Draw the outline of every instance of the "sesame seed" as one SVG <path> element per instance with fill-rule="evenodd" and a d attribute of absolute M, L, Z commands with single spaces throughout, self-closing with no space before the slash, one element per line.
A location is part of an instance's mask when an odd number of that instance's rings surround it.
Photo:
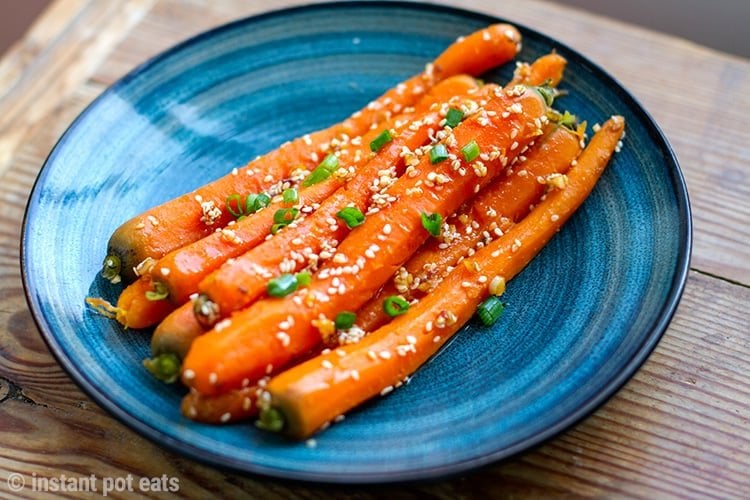
<path fill-rule="evenodd" d="M 391 358 L 391 354 L 389 351 L 385 350 L 384 350 L 379 353 L 380 358 L 387 360 Z"/>
<path fill-rule="evenodd" d="M 559 215 L 557 214 L 553 214 L 552 216 L 551 214 L 550 220 L 553 222 L 555 222 L 559 220 Z"/>
<path fill-rule="evenodd" d="M 217 382 L 218 381 L 218 377 L 216 373 L 215 372 L 211 372 L 209 375 L 208 380 L 211 385 L 215 385 Z"/>
<path fill-rule="evenodd" d="M 281 342 L 282 346 L 286 347 L 289 346 L 290 342 L 290 337 L 287 333 L 283 332 L 279 332 L 276 334 L 276 338 Z"/>
<path fill-rule="evenodd" d="M 413 336 L 411 335 L 407 335 L 406 339 L 409 344 L 413 344 L 412 345 L 417 343 L 417 339 Z"/>
<path fill-rule="evenodd" d="M 388 394 L 393 391 L 393 386 L 389 386 L 391 385 L 388 386 L 381 390 L 380 395 L 383 396 L 384 396 Z"/>
<path fill-rule="evenodd" d="M 333 365 L 329 360 L 325 359 L 324 359 L 321 364 L 323 368 L 330 370 L 333 369 Z"/>
<path fill-rule="evenodd" d="M 437 335 L 433 337 L 433 342 L 436 343 L 440 342 L 441 338 L 441 336 Z"/>
<path fill-rule="evenodd" d="M 317 446 L 317 442 L 315 439 L 311 438 L 306 441 L 306 446 L 309 448 L 314 448 Z"/>
<path fill-rule="evenodd" d="M 162 267 L 160 270 L 160 273 L 164 276 L 168 276 L 170 272 L 170 269 L 166 267 Z"/>
<path fill-rule="evenodd" d="M 222 414 L 220 418 L 221 423 L 226 423 L 231 419 L 231 415 L 228 411 L 227 413 Z"/>
<path fill-rule="evenodd" d="M 377 356 L 374 351 L 370 350 L 369 350 L 367 354 L 369 358 L 373 360 L 377 359 Z"/>
<path fill-rule="evenodd" d="M 249 397 L 245 397 L 243 400 L 242 404 L 242 408 L 244 411 L 248 411 L 251 409 L 252 405 L 252 401 Z"/>
<path fill-rule="evenodd" d="M 193 380 L 195 377 L 195 372 L 191 369 L 188 369 L 184 370 L 182 375 L 185 380 Z"/>
<path fill-rule="evenodd" d="M 427 332 L 431 332 L 433 329 L 433 325 L 432 321 L 428 321 L 425 325 L 425 331 Z"/>

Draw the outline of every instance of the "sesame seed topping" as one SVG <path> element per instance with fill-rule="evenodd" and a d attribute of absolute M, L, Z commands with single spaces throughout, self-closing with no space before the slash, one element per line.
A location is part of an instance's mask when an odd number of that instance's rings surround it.
<path fill-rule="evenodd" d="M 215 372 L 211 372 L 209 375 L 208 380 L 211 385 L 215 385 L 217 382 L 218 381 L 218 377 L 216 373 Z"/>
<path fill-rule="evenodd" d="M 188 369 L 184 370 L 182 375 L 185 380 L 193 380 L 195 377 L 195 372 L 191 369 Z"/>
<path fill-rule="evenodd" d="M 228 411 L 227 413 L 222 414 L 220 418 L 221 423 L 227 423 L 231 419 L 231 415 Z"/>
<path fill-rule="evenodd" d="M 392 355 L 391 355 L 390 351 L 384 350 L 379 353 L 379 357 L 385 360 L 386 360 L 390 359 Z"/>

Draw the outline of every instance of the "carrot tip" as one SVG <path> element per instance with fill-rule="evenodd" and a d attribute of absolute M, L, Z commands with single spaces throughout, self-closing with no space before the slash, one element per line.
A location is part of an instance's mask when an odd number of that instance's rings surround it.
<path fill-rule="evenodd" d="M 117 319 L 122 312 L 120 308 L 114 306 L 104 299 L 96 297 L 86 297 L 85 300 L 86 304 L 90 306 L 95 312 L 109 319 Z"/>
<path fill-rule="evenodd" d="M 173 353 L 165 353 L 152 358 L 148 358 L 143 361 L 143 366 L 156 378 L 166 383 L 174 383 L 178 378 L 180 373 L 181 363 L 179 357 Z"/>
<path fill-rule="evenodd" d="M 122 279 L 120 275 L 121 267 L 122 267 L 120 258 L 115 255 L 107 255 L 104 260 L 102 266 L 102 276 L 109 281 L 114 284 L 120 283 Z"/>
<path fill-rule="evenodd" d="M 200 294 L 195 300 L 193 304 L 193 310 L 198 323 L 205 328 L 211 328 L 220 318 L 220 311 L 218 305 L 214 302 L 206 295 Z"/>
<path fill-rule="evenodd" d="M 260 429 L 272 432 L 278 432 L 282 431 L 286 423 L 283 414 L 277 409 L 273 407 L 265 407 L 260 410 L 259 418 L 256 422 L 256 427 L 260 428 Z"/>

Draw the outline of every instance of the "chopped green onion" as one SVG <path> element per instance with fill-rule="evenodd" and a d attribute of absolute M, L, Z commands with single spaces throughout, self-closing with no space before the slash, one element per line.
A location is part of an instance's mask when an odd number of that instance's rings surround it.
<path fill-rule="evenodd" d="M 489 297 L 479 305 L 476 312 L 483 324 L 487 326 L 493 325 L 501 316 L 504 310 L 504 303 L 495 295 Z"/>
<path fill-rule="evenodd" d="M 375 152 L 379 151 L 382 147 L 393 139 L 392 135 L 388 129 L 385 129 L 374 139 L 370 142 L 370 147 L 371 151 Z"/>
<path fill-rule="evenodd" d="M 305 188 L 319 183 L 329 178 L 334 171 L 339 167 L 339 162 L 337 157 L 333 154 L 329 154 L 324 159 L 303 181 L 302 184 Z"/>
<path fill-rule="evenodd" d="M 295 275 L 286 273 L 278 276 L 278 277 L 271 280 L 267 284 L 267 292 L 269 296 L 276 297 L 284 297 L 294 292 L 298 286 L 298 281 Z"/>
<path fill-rule="evenodd" d="M 337 330 L 346 330 L 351 328 L 354 324 L 356 320 L 356 313 L 349 311 L 342 311 L 336 315 L 334 323 Z"/>
<path fill-rule="evenodd" d="M 449 108 L 448 112 L 447 112 L 445 120 L 446 120 L 445 124 L 452 128 L 456 127 L 462 120 L 465 114 L 460 110 L 455 108 Z"/>
<path fill-rule="evenodd" d="M 478 157 L 480 153 L 480 149 L 476 141 L 477 140 L 473 140 L 461 148 L 461 152 L 466 162 L 470 162 L 474 160 Z"/>
<path fill-rule="evenodd" d="M 152 301 L 156 301 L 166 299 L 169 295 L 169 291 L 167 286 L 163 282 L 157 281 L 154 284 L 154 290 L 150 290 L 145 292 L 145 296 L 147 300 Z"/>
<path fill-rule="evenodd" d="M 446 146 L 443 144 L 435 144 L 430 151 L 430 160 L 432 164 L 438 163 L 448 159 L 448 152 Z"/>
<path fill-rule="evenodd" d="M 440 236 L 441 232 L 442 220 L 442 216 L 438 213 L 434 213 L 429 215 L 422 211 L 421 215 L 422 225 L 432 236 L 436 237 Z"/>
<path fill-rule="evenodd" d="M 287 226 L 293 222 L 296 218 L 299 213 L 299 209 L 295 208 L 285 208 L 277 210 L 274 214 L 274 223 L 271 228 L 271 233 L 275 235 L 282 228 Z"/>
<path fill-rule="evenodd" d="M 287 188 L 289 189 L 284 190 L 282 194 L 283 202 L 286 204 L 292 204 L 297 203 L 298 199 L 298 193 L 296 189 L 292 188 Z"/>
<path fill-rule="evenodd" d="M 271 197 L 265 193 L 260 193 L 256 195 L 252 213 L 256 212 L 263 208 L 267 207 L 271 202 Z"/>
<path fill-rule="evenodd" d="M 294 221 L 299 213 L 299 209 L 293 208 L 285 208 L 283 209 L 278 209 L 274 214 L 273 219 L 275 223 L 280 224 L 289 224 Z"/>
<path fill-rule="evenodd" d="M 240 195 L 235 193 L 228 196 L 225 201 L 227 210 L 236 218 L 246 214 L 242 210 L 241 198 Z M 234 207 L 233 209 L 232 202 L 234 202 Z"/>
<path fill-rule="evenodd" d="M 383 303 L 383 309 L 386 314 L 391 317 L 395 317 L 403 314 L 407 312 L 409 308 L 409 303 L 403 298 L 399 296 L 394 295 L 386 298 Z"/>
<path fill-rule="evenodd" d="M 364 223 L 365 219 L 365 215 L 356 207 L 347 207 L 336 213 L 336 216 L 344 221 L 349 228 L 351 229 L 360 225 Z"/>
<path fill-rule="evenodd" d="M 574 130 L 577 122 L 577 117 L 566 110 L 560 118 L 558 122 L 561 126 Z"/>
<path fill-rule="evenodd" d="M 306 286 L 310 284 L 311 283 L 311 279 L 312 277 L 310 273 L 306 271 L 301 271 L 303 272 L 300 272 L 295 275 L 297 282 L 299 286 Z"/>
<path fill-rule="evenodd" d="M 553 88 L 546 84 L 544 85 L 534 87 L 540 95 L 541 95 L 545 102 L 547 106 L 552 106 L 554 100 L 557 96 L 557 91 Z"/>

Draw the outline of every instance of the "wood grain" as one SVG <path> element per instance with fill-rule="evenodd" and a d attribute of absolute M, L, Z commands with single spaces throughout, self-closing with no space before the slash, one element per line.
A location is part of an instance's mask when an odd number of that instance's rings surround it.
<path fill-rule="evenodd" d="M 750 318 L 745 310 L 750 301 L 750 178 L 746 167 L 750 154 L 744 122 L 750 111 L 750 63 L 679 40 L 540 1 L 507 1 L 498 6 L 488 0 L 465 0 L 454 4 L 508 18 L 557 37 L 606 67 L 652 112 L 676 150 L 687 179 L 694 211 L 695 243 L 691 273 L 681 305 L 657 349 L 633 379 L 602 408 L 568 432 L 538 448 L 512 460 L 463 476 L 435 483 L 372 488 L 327 488 L 226 473 L 174 455 L 130 431 L 93 403 L 73 384 L 49 353 L 37 331 L 23 297 L 19 265 L 19 236 L 26 199 L 44 159 L 69 123 L 106 86 L 149 57 L 190 36 L 227 21 L 268 10 L 261 2 L 188 0 L 62 0 L 55 3 L 16 47 L 0 63 L 0 497 L 10 496 L 5 479 L 11 473 L 21 474 L 29 483 L 35 477 L 127 476 L 154 477 L 165 474 L 179 479 L 181 496 L 204 498 L 219 490 L 226 497 L 291 498 L 381 498 L 451 498 L 541 496 L 619 496 L 652 498 L 743 497 L 750 489 Z M 282 0 L 275 7 L 302 4 L 302 0 Z M 28 487 L 17 496 L 34 497 Z"/>

